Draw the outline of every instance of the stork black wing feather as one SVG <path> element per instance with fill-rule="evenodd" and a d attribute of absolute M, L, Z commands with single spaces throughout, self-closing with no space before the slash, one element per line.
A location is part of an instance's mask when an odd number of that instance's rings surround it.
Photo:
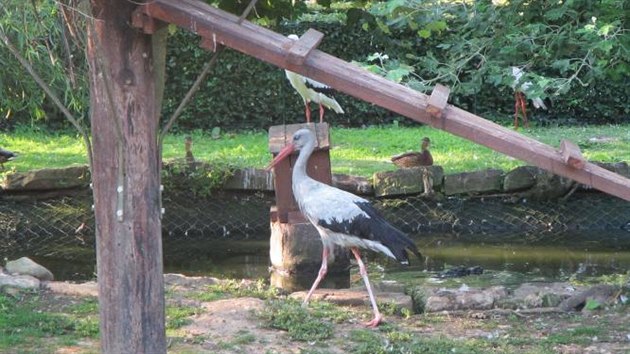
<path fill-rule="evenodd" d="M 355 205 L 361 209 L 368 216 L 362 215 L 357 215 L 350 220 L 346 220 L 341 222 L 336 220 L 320 220 L 318 224 L 334 232 L 354 236 L 366 240 L 378 242 L 382 244 L 390 250 L 397 260 L 403 263 L 408 263 L 408 250 L 420 258 L 421 254 L 411 239 L 402 232 L 387 222 L 369 202 L 355 202 Z"/>
<path fill-rule="evenodd" d="M 316 92 L 327 95 L 334 93 L 335 90 L 330 87 L 320 83 L 314 84 L 314 82 L 306 77 L 305 83 L 306 87 L 315 91 Z"/>

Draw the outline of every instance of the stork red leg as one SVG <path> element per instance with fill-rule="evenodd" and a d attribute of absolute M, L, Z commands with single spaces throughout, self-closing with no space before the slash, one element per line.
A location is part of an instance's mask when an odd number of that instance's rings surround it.
<path fill-rule="evenodd" d="M 514 118 L 514 129 L 517 130 L 518 128 L 518 113 L 520 105 L 519 102 L 519 92 L 517 91 L 515 91 L 515 106 L 514 111 L 515 109 Z"/>
<path fill-rule="evenodd" d="M 526 112 L 526 100 L 524 94 L 521 92 L 519 96 L 520 102 L 521 110 L 523 114 L 523 123 L 524 127 L 529 128 L 528 120 Z"/>
<path fill-rule="evenodd" d="M 310 101 L 306 100 L 305 103 L 305 111 L 306 119 L 307 123 L 310 123 L 311 119 Z"/>
<path fill-rule="evenodd" d="M 354 247 L 351 250 L 355 257 L 359 266 L 360 272 L 368 292 L 369 297 L 372 305 L 374 314 L 374 318 L 370 321 L 366 323 L 366 326 L 371 327 L 377 327 L 382 320 L 382 316 L 379 311 L 376 302 L 368 277 L 366 268 L 361 258 L 359 250 Z"/>
<path fill-rule="evenodd" d="M 319 107 L 320 119 L 320 123 L 323 123 L 323 119 L 325 110 L 324 111 L 324 107 L 320 102 Z"/>
<path fill-rule="evenodd" d="M 327 273 L 328 257 L 328 250 L 326 246 L 323 247 L 322 258 L 322 264 L 317 277 L 314 282 L 312 286 L 304 300 L 303 305 L 306 305 L 309 301 L 313 293 Z"/>

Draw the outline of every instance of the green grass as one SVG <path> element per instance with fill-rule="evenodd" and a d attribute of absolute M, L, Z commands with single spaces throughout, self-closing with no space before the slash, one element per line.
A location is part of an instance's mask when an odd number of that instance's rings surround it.
<path fill-rule="evenodd" d="M 446 173 L 451 173 L 489 168 L 497 168 L 506 171 L 524 163 L 445 132 L 427 126 L 417 127 L 404 127 L 389 126 L 361 129 L 333 128 L 331 132 L 332 149 L 331 154 L 333 172 L 370 177 L 374 172 L 395 169 L 389 158 L 398 153 L 419 149 L 419 141 L 424 136 L 430 137 L 432 142 L 432 153 L 436 163 L 444 167 Z M 0 147 L 19 152 L 21 157 L 6 165 L 9 170 L 21 171 L 50 167 L 58 167 L 86 163 L 85 151 L 79 135 L 68 133 L 48 133 L 40 130 L 18 129 L 11 133 L 0 133 Z M 588 160 L 612 162 L 621 161 L 630 161 L 630 125 L 607 126 L 534 128 L 520 131 L 524 134 L 554 147 L 559 147 L 560 141 L 565 138 L 577 143 Z M 193 139 L 193 152 L 197 159 L 223 165 L 227 163 L 236 167 L 264 167 L 270 160 L 266 132 L 247 132 L 236 134 L 223 134 L 220 139 L 213 140 L 209 133 L 197 131 L 190 134 Z M 184 134 L 167 136 L 164 145 L 164 160 L 184 158 Z M 592 142 L 588 139 L 607 136 L 611 141 Z"/>
<path fill-rule="evenodd" d="M 65 313 L 46 311 L 42 311 L 37 308 L 39 297 L 36 293 L 20 293 L 18 297 L 0 294 L 0 352 L 10 351 L 19 348 L 27 352 L 42 346 L 51 336 L 57 339 L 60 345 L 70 345 L 82 338 L 98 338 L 98 323 L 96 309 L 93 305 L 82 303 L 69 307 Z"/>
<path fill-rule="evenodd" d="M 206 302 L 216 301 L 217 300 L 236 297 L 255 297 L 261 299 L 268 299 L 277 297 L 278 289 L 268 285 L 264 280 L 260 279 L 256 281 L 246 282 L 240 281 L 240 280 L 228 279 L 217 284 L 209 285 L 204 291 L 196 292 L 187 295 L 188 298 Z"/>

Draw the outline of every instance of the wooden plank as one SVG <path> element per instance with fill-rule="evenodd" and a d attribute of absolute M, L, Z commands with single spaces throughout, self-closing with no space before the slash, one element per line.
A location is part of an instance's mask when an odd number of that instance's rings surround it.
<path fill-rule="evenodd" d="M 429 99 L 427 103 L 427 111 L 432 117 L 437 118 L 441 118 L 444 110 L 445 110 L 450 93 L 450 89 L 447 87 L 440 84 L 437 84 L 434 88 Z"/>
<path fill-rule="evenodd" d="M 324 122 L 325 123 L 308 123 L 272 126 L 269 130 L 269 151 L 273 154 L 279 153 L 291 140 L 293 134 L 300 129 L 307 128 L 315 132 L 318 142 L 316 149 L 330 149 L 329 132 L 329 124 Z"/>
<path fill-rule="evenodd" d="M 322 40 L 325 34 L 311 28 L 305 33 L 300 37 L 298 41 L 294 41 L 293 45 L 289 48 L 287 60 L 292 64 L 297 65 L 302 65 L 309 53 L 317 47 Z"/>
<path fill-rule="evenodd" d="M 560 146 L 560 153 L 562 154 L 563 158 L 566 163 L 574 168 L 580 169 L 584 168 L 586 161 L 582 155 L 581 151 L 577 145 L 568 140 L 562 140 Z"/>
<path fill-rule="evenodd" d="M 310 158 L 307 168 L 307 172 L 310 177 L 321 182 L 328 184 L 332 184 L 332 178 L 329 151 L 330 144 L 329 137 L 329 129 L 327 123 L 305 123 L 303 124 L 297 124 L 273 126 L 269 128 L 269 148 L 274 156 L 291 141 L 293 134 L 300 129 L 304 128 L 308 128 L 315 132 L 318 140 L 318 145 Z M 274 167 L 274 183 L 276 199 L 276 207 L 275 214 L 272 219 L 276 219 L 283 223 L 292 222 L 303 222 L 304 218 L 295 217 L 295 213 L 300 214 L 299 209 L 293 195 L 292 186 L 292 169 L 297 159 L 297 154 L 290 156 Z"/>
<path fill-rule="evenodd" d="M 494 150 L 530 163 L 619 197 L 630 201 L 630 180 L 593 164 L 587 162 L 583 169 L 576 169 L 566 164 L 562 156 L 558 154 L 556 149 L 451 105 L 447 105 L 443 112 L 443 119 L 435 120 L 428 112 L 428 96 L 374 74 L 314 48 L 301 66 L 287 61 L 287 50 L 294 42 L 282 35 L 245 21 L 240 25 L 236 25 L 237 17 L 196 0 L 182 0 L 175 2 L 168 0 L 155 0 L 141 6 L 142 11 L 153 17 L 179 26 L 211 39 L 214 33 L 226 46 L 277 66 L 307 76 L 355 97 L 374 104 L 420 122 L 431 125 L 488 147 Z"/>

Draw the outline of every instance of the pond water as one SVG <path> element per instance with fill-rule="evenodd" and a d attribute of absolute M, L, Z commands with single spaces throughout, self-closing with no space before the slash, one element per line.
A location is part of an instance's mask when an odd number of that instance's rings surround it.
<path fill-rule="evenodd" d="M 550 237 L 537 237 L 530 235 L 499 236 L 475 235 L 438 235 L 430 237 L 414 237 L 424 257 L 420 262 L 413 260 L 411 266 L 405 267 L 383 256 L 367 252 L 371 272 L 381 273 L 381 277 L 406 282 L 428 282 L 442 283 L 434 277 L 445 270 L 459 266 L 469 267 L 480 266 L 485 270 L 483 276 L 465 277 L 468 285 L 472 282 L 479 282 L 483 285 L 497 284 L 514 285 L 527 281 L 562 281 L 572 279 L 583 280 L 594 277 L 627 273 L 630 268 L 630 232 L 625 231 L 613 232 L 607 231 L 599 233 L 567 233 Z M 263 241 L 213 242 L 190 241 L 164 244 L 164 256 L 165 272 L 180 273 L 188 275 L 202 275 L 226 278 L 269 278 L 269 244 Z M 50 269 L 59 280 L 81 280 L 92 279 L 96 276 L 93 256 L 88 259 L 63 260 L 44 257 L 32 257 Z"/>

